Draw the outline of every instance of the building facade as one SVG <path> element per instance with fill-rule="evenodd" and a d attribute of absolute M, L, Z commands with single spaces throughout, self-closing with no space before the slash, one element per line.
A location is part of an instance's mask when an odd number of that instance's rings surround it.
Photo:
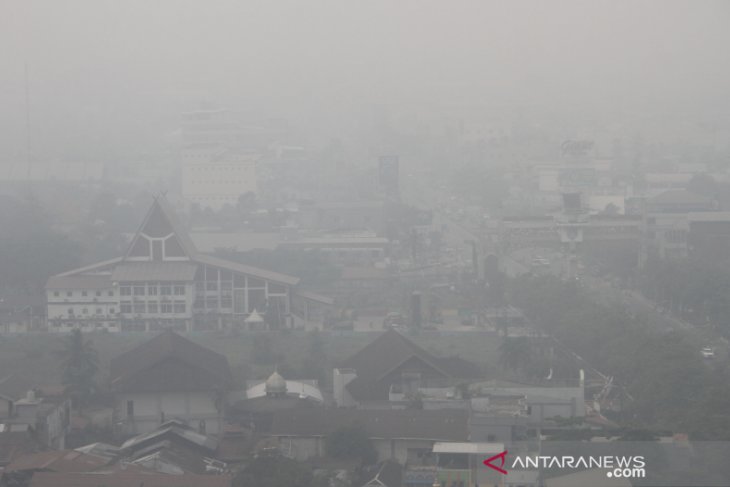
<path fill-rule="evenodd" d="M 189 236 L 182 228 L 165 200 L 161 197 L 156 199 L 124 256 L 50 277 L 46 286 L 48 327 L 50 331 L 68 331 L 78 327 L 83 330 L 104 329 L 111 331 L 151 331 L 170 328 L 185 331 L 198 331 L 247 326 L 246 319 L 255 310 L 265 318 L 264 326 L 272 328 L 291 327 L 306 320 L 307 316 L 296 318 L 292 311 L 292 300 L 303 301 L 312 309 L 332 302 L 311 293 L 298 294 L 298 278 L 218 258 L 198 252 Z"/>

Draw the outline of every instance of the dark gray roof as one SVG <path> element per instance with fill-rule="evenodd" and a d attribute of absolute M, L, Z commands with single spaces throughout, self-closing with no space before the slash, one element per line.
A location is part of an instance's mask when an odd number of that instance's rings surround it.
<path fill-rule="evenodd" d="M 381 410 L 367 409 L 299 409 L 275 412 L 270 433 L 271 436 L 324 437 L 343 427 L 358 426 L 364 429 L 371 439 L 418 439 L 440 441 L 468 441 L 468 412 L 463 410 L 401 410 L 385 409 Z"/>
<path fill-rule="evenodd" d="M 110 366 L 110 376 L 112 388 L 116 391 L 152 392 L 167 391 L 191 391 L 228 389 L 232 381 L 229 365 L 225 356 L 197 344 L 171 331 L 167 331 L 133 349 L 114 358 Z"/>
<path fill-rule="evenodd" d="M 155 262 L 133 263 L 128 262 L 117 266 L 112 273 L 111 280 L 116 282 L 127 281 L 191 281 L 194 279 L 197 267 L 195 264 L 184 262 Z"/>
<path fill-rule="evenodd" d="M 390 385 L 385 379 L 389 372 L 408 361 L 420 361 L 423 367 L 430 369 L 435 375 L 448 379 L 462 379 L 479 377 L 480 373 L 477 366 L 457 357 L 440 358 L 433 355 L 420 347 L 395 330 L 389 330 L 379 336 L 372 342 L 355 354 L 341 363 L 339 367 L 352 369 L 356 371 L 357 377 L 347 385 L 347 389 L 355 399 L 364 400 L 372 400 L 387 399 L 388 390 Z"/>
<path fill-rule="evenodd" d="M 299 278 L 266 270 L 251 266 L 203 254 L 196 254 L 194 260 L 200 263 L 222 268 L 275 282 L 291 285 L 295 285 L 299 282 Z"/>

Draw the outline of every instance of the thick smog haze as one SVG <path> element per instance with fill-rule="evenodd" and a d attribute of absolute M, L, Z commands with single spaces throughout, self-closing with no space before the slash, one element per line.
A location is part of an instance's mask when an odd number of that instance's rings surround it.
<path fill-rule="evenodd" d="M 142 145 L 152 143 L 149 132 L 174 119 L 173 112 L 209 104 L 233 108 L 249 116 L 287 117 L 301 123 L 313 136 L 331 136 L 378 110 L 432 107 L 434 115 L 474 106 L 508 113 L 518 109 L 539 115 L 581 114 L 590 117 L 610 117 L 621 123 L 631 123 L 637 113 L 675 109 L 693 119 L 721 117 L 729 105 L 724 90 L 730 83 L 729 31 L 730 7 L 726 2 L 594 2 L 368 1 L 199 2 L 195 1 L 2 1 L 0 95 L 2 102 L 3 159 L 13 159 L 24 154 L 25 126 L 25 68 L 27 64 L 34 149 L 41 155 L 57 149 L 73 157 L 74 146 L 103 139 L 117 146 L 127 141 Z"/>
<path fill-rule="evenodd" d="M 730 109 L 730 1 L 225 0 L 0 0 L 0 487 L 572 487 L 725 487 L 730 485 Z"/>

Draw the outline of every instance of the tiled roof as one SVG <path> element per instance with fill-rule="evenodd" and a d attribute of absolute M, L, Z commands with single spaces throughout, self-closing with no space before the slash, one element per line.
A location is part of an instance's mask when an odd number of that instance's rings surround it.
<path fill-rule="evenodd" d="M 56 472 L 89 472 L 104 466 L 107 462 L 99 457 L 86 454 L 72 450 L 59 450 L 57 451 L 49 451 L 25 455 L 16 459 L 6 467 L 6 471 L 35 470 L 50 470 Z"/>
<path fill-rule="evenodd" d="M 28 487 L 135 487 L 139 486 L 150 487 L 232 487 L 232 477 L 225 475 L 200 475 L 190 474 L 174 475 L 151 473 L 129 473 L 125 472 L 107 473 L 55 473 L 39 472 L 34 474 Z"/>

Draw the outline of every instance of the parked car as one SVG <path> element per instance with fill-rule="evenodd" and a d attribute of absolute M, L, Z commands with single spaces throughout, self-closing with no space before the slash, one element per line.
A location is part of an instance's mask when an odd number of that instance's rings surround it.
<path fill-rule="evenodd" d="M 704 347 L 701 351 L 702 354 L 704 358 L 713 358 L 715 354 L 713 348 L 711 347 Z"/>

